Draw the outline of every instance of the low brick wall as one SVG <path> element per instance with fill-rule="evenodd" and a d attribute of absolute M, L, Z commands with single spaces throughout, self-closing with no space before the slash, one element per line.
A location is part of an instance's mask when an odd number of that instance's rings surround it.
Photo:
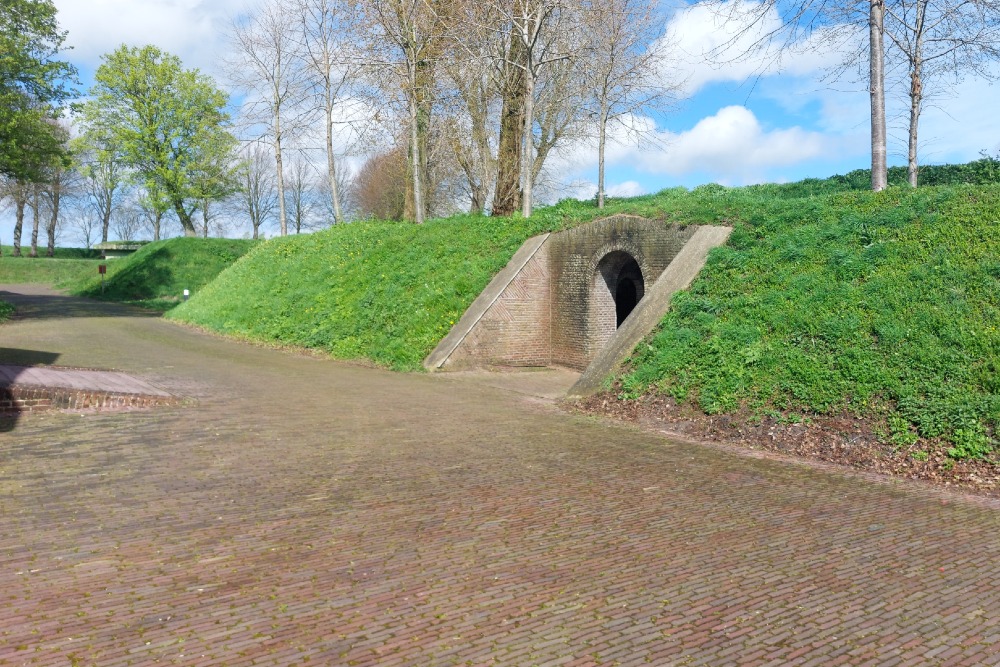
<path fill-rule="evenodd" d="M 131 409 L 180 404 L 180 400 L 175 397 L 155 396 L 52 387 L 22 386 L 13 386 L 0 388 L 0 415 L 10 415 L 54 409 L 83 410 L 89 409 L 102 410 Z"/>

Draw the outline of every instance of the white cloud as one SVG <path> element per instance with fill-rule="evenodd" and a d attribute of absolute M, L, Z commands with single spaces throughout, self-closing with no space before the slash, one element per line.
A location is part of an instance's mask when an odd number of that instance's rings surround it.
<path fill-rule="evenodd" d="M 607 188 L 607 195 L 614 197 L 634 197 L 646 194 L 646 188 L 636 181 L 631 180 L 613 185 Z"/>
<path fill-rule="evenodd" d="M 679 74 L 684 81 L 683 94 L 689 97 L 712 83 L 754 83 L 758 78 L 780 74 L 795 76 L 810 76 L 840 62 L 858 37 L 851 30 L 819 29 L 798 44 L 785 45 L 781 17 L 773 7 L 765 8 L 761 2 L 742 0 L 730 0 L 719 4 L 702 2 L 681 8 L 671 16 L 658 47 L 663 55 L 662 68 L 666 79 L 671 80 Z"/>
<path fill-rule="evenodd" d="M 825 154 L 829 147 L 824 135 L 795 127 L 783 129 L 766 130 L 751 111 L 741 106 L 730 106 L 719 110 L 715 115 L 703 119 L 689 130 L 664 138 L 669 147 L 666 151 L 641 152 L 637 157 L 640 168 L 646 171 L 677 176 L 690 172 L 704 172 L 740 182 L 755 182 L 763 179 L 765 170 L 774 167 L 787 166 L 814 159 Z"/>
<path fill-rule="evenodd" d="M 653 129 L 637 144 L 634 139 L 627 142 L 620 133 L 614 141 L 609 141 L 606 162 L 609 175 L 613 178 L 621 169 L 632 169 L 635 173 L 679 177 L 694 173 L 702 174 L 711 179 L 732 184 L 741 184 L 759 182 L 766 179 L 774 168 L 788 167 L 825 157 L 841 157 L 845 149 L 842 142 L 823 134 L 796 127 L 769 129 L 764 127 L 752 111 L 742 106 L 726 106 L 713 115 L 702 119 L 691 128 L 680 132 Z M 571 180 L 596 171 L 597 153 L 592 141 L 580 141 L 563 147 L 550 165 L 552 172 L 563 180 Z M 616 187 L 621 190 L 612 194 L 629 196 L 649 191 L 636 180 L 625 178 Z M 636 124 L 643 124 L 642 118 Z"/>
<path fill-rule="evenodd" d="M 100 56 L 113 50 L 122 44 L 137 46 L 153 44 L 181 58 L 186 67 L 196 67 L 208 73 L 217 74 L 219 57 L 225 46 L 224 34 L 236 14 L 247 6 L 246 0 L 55 0 L 61 27 L 68 32 L 67 43 L 74 48 L 67 54 L 70 60 L 84 68 L 96 68 L 100 63 Z"/>

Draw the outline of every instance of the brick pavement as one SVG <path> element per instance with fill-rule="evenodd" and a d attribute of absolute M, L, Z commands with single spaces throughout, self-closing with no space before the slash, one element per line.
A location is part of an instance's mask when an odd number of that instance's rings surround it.
<path fill-rule="evenodd" d="M 20 299 L 24 319 L 0 328 L 4 349 L 58 353 L 60 364 L 113 368 L 198 400 L 196 405 L 117 414 L 26 414 L 13 431 L 0 433 L 0 665 L 648 665 L 1000 665 L 1000 504 L 941 493 L 907 482 L 874 483 L 859 477 L 679 443 L 545 408 L 509 392 L 449 376 L 399 375 L 227 342 L 104 306 L 91 318 L 86 303 L 42 293 Z M 65 302 L 72 326 L 55 315 Z"/>

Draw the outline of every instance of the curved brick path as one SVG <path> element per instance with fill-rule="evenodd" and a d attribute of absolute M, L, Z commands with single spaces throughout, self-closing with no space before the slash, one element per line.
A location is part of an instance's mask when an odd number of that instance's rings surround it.
<path fill-rule="evenodd" d="M 115 307 L 41 294 L 18 299 L 26 318 L 0 327 L 3 357 L 57 352 L 59 364 L 119 369 L 199 400 L 198 406 L 128 413 L 30 415 L 0 437 L 0 665 L 658 665 L 983 665 L 1000 663 L 1000 507 L 903 484 L 887 484 L 688 445 L 557 413 L 510 393 L 463 380 L 369 370 L 214 339 Z"/>

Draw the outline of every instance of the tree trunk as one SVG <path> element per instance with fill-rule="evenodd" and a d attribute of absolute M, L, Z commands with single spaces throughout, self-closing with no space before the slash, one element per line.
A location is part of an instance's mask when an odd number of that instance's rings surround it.
<path fill-rule="evenodd" d="M 334 152 L 333 139 L 333 102 L 329 98 L 328 92 L 326 103 L 325 115 L 326 127 L 326 144 L 328 163 L 328 176 L 335 221 L 335 223 L 343 223 L 339 191 L 336 174 L 336 160 Z"/>
<path fill-rule="evenodd" d="M 31 203 L 33 219 L 33 223 L 29 256 L 33 258 L 37 257 L 37 246 L 40 222 L 40 189 L 38 185 L 34 185 Z"/>
<path fill-rule="evenodd" d="M 101 242 L 105 244 L 108 240 L 110 221 L 112 211 L 110 206 L 103 211 L 102 228 L 102 235 Z"/>
<path fill-rule="evenodd" d="M 513 33 L 511 37 L 510 57 L 505 78 L 497 158 L 497 178 L 492 211 L 494 216 L 508 216 L 520 207 L 520 171 L 522 164 L 522 139 L 524 123 L 523 91 L 525 86 L 523 70 L 513 63 L 524 63 L 524 48 L 520 40 Z"/>
<path fill-rule="evenodd" d="M 910 117 L 909 122 L 908 157 L 908 182 L 912 188 L 916 188 L 918 184 L 918 130 L 922 104 L 922 76 L 925 18 L 927 7 L 927 2 L 918 3 L 916 18 L 915 34 L 916 38 L 914 52 L 911 59 Z"/>
<path fill-rule="evenodd" d="M 524 126 L 522 130 L 522 136 L 523 142 L 521 175 L 523 180 L 522 199 L 522 213 L 525 218 L 529 218 L 532 214 L 533 168 L 534 147 L 533 134 L 534 86 L 534 73 L 529 62 L 525 73 L 524 102 Z"/>
<path fill-rule="evenodd" d="M 605 162 L 606 140 L 608 117 L 607 100 L 606 96 L 601 99 L 601 105 L 599 123 L 599 150 L 598 181 L 598 189 L 597 204 L 599 210 L 605 208 Z"/>
<path fill-rule="evenodd" d="M 871 117 L 871 186 L 873 191 L 881 191 L 887 187 L 887 163 L 884 64 L 884 0 L 870 0 L 870 83 Z"/>
<path fill-rule="evenodd" d="M 204 198 L 202 207 L 203 219 L 202 231 L 203 233 L 203 238 L 208 238 L 209 234 L 209 200 Z"/>
<path fill-rule="evenodd" d="M 56 230 L 58 222 L 60 210 L 60 202 L 61 198 L 60 185 L 56 180 L 52 195 L 52 211 L 49 224 L 46 229 L 47 237 L 47 257 L 54 257 L 54 253 L 56 240 Z"/>
<path fill-rule="evenodd" d="M 15 226 L 13 232 L 13 245 L 12 256 L 17 257 L 21 257 L 21 240 L 26 202 L 25 192 L 23 186 L 18 185 L 19 191 L 16 196 L 15 207 Z"/>
<path fill-rule="evenodd" d="M 197 231 L 194 225 L 191 215 L 184 209 L 183 202 L 179 200 L 175 200 L 173 203 L 174 210 L 182 226 L 185 237 L 197 237 Z"/>
<path fill-rule="evenodd" d="M 153 240 L 157 241 L 161 240 L 161 228 L 162 218 L 164 213 L 160 210 L 156 210 L 153 222 Z"/>
<path fill-rule="evenodd" d="M 409 178 L 411 186 L 409 196 L 407 197 L 408 203 L 412 202 L 412 211 L 403 217 L 411 220 L 417 224 L 422 224 L 424 220 L 424 211 L 422 161 L 419 102 L 417 98 L 418 92 L 418 81 L 417 64 L 413 57 L 408 64 L 411 88 L 409 98 L 410 134 Z"/>
<path fill-rule="evenodd" d="M 284 177 L 282 151 L 280 121 L 280 115 L 277 111 L 275 114 L 275 138 L 274 147 L 276 163 L 277 189 L 279 212 L 280 232 L 281 236 L 286 236 L 288 232 L 286 206 L 284 184 Z"/>
<path fill-rule="evenodd" d="M 917 156 L 919 118 L 921 112 L 922 94 L 921 67 L 919 61 L 911 74 L 910 108 L 908 152 L 908 182 L 911 187 L 916 188 L 918 184 L 918 154 Z"/>

